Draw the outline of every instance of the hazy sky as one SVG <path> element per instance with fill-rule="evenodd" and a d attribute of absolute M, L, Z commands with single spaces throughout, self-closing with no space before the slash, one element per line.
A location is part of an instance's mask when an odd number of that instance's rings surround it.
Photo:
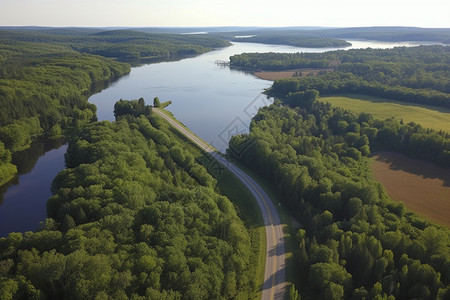
<path fill-rule="evenodd" d="M 370 26 L 389 25 L 431 27 L 445 27 L 450 28 L 450 0 L 308 0 L 230 0 L 226 1 L 204 0 L 87 0 L 0 0 L 0 25 L 80 26 L 131 26 L 135 27 L 174 26 L 333 26 L 341 27 L 350 26 Z"/>

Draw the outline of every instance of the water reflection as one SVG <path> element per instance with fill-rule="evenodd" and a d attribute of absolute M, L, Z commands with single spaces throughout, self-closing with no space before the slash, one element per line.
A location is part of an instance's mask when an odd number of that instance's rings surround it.
<path fill-rule="evenodd" d="M 51 139 L 53 140 L 38 141 L 34 142 L 31 147 L 23 151 L 13 154 L 13 163 L 17 165 L 18 169 L 18 175 L 8 183 L 0 187 L 0 236 L 6 236 L 9 232 L 16 231 L 22 232 L 30 230 L 37 230 L 40 221 L 46 219 L 46 202 L 51 195 L 50 188 L 52 180 L 60 171 L 64 169 L 64 155 L 67 147 L 64 139 Z"/>

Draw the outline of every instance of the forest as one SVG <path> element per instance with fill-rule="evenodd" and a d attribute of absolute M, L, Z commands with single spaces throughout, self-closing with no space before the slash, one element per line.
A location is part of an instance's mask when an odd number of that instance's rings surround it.
<path fill-rule="evenodd" d="M 141 98 L 128 102 L 133 109 L 127 112 L 123 112 L 124 100 L 116 105 L 116 122 L 95 122 L 86 125 L 70 138 L 66 160 L 67 168 L 56 177 L 52 186 L 53 195 L 47 203 L 48 217 L 38 232 L 12 233 L 6 238 L 0 238 L 0 299 L 7 299 L 112 299 L 201 299 L 248 298 L 248 291 L 254 285 L 249 274 L 250 241 L 248 233 L 231 202 L 224 196 L 217 193 L 216 181 L 185 147 L 186 142 L 171 131 L 168 124 L 151 113 L 150 109 Z"/>
<path fill-rule="evenodd" d="M 302 299 L 448 299 L 450 295 L 450 232 L 446 229 L 438 227 L 407 211 L 403 204 L 394 202 L 388 197 L 381 184 L 374 181 L 369 168 L 369 156 L 374 150 L 388 149 L 411 151 L 416 155 L 433 160 L 436 156 L 449 157 L 450 138 L 446 135 L 428 131 L 415 124 L 403 124 L 395 120 L 376 121 L 369 113 L 357 114 L 317 101 L 318 91 L 307 91 L 282 102 L 278 100 L 271 106 L 260 109 L 251 122 L 249 134 L 237 135 L 231 139 L 228 154 L 271 182 L 281 196 L 282 202 L 302 225 L 294 235 L 295 284 Z M 434 138 L 438 142 L 437 149 L 433 143 Z M 297 292 L 291 288 L 291 297 Z"/>
<path fill-rule="evenodd" d="M 389 99 L 449 108 L 450 104 L 450 48 L 443 46 L 419 46 L 417 47 L 397 47 L 393 49 L 352 49 L 345 51 L 341 50 L 322 53 L 294 53 L 290 54 L 278 53 L 246 53 L 230 57 L 230 66 L 235 67 L 241 67 L 256 70 L 287 70 L 309 68 L 334 69 L 334 72 L 323 72 L 317 76 L 304 76 L 275 81 L 269 93 L 275 96 L 284 97 L 290 93 L 313 89 L 317 90 L 323 95 L 345 93 L 356 93 L 382 97 Z"/>
<path fill-rule="evenodd" d="M 55 29 L 51 30 L 36 30 L 32 31 L 22 30 L 0 30 L 0 42 L 7 42 L 12 41 L 37 43 L 44 44 L 54 44 L 69 47 L 74 50 L 83 53 L 93 54 L 128 62 L 136 64 L 149 59 L 159 60 L 172 58 L 173 59 L 188 56 L 197 55 L 211 50 L 215 48 L 225 47 L 231 45 L 226 41 L 211 36 L 199 35 L 161 34 L 147 33 L 139 31 L 127 29 L 113 30 L 80 30 L 74 29 L 58 30 Z"/>
<path fill-rule="evenodd" d="M 48 217 L 37 232 L 11 233 L 0 241 L 0 299 L 248 299 L 258 287 L 252 272 L 252 239 L 233 203 L 220 193 L 219 184 L 180 136 L 152 112 L 143 99 L 118 101 L 114 107 L 115 122 L 96 122 L 96 108 L 87 102 L 88 96 L 130 71 L 130 64 L 194 55 L 229 44 L 221 39 L 207 35 L 152 34 L 127 30 L 60 30 L 0 31 L 0 185 L 10 180 L 18 170 L 11 162 L 12 153 L 27 148 L 32 140 L 65 136 L 69 142 L 65 159 L 67 168 L 55 178 L 47 207 Z M 328 68 L 334 72 L 275 82 L 269 92 L 284 99 L 260 110 L 251 123 L 250 133 L 233 137 L 227 154 L 244 164 L 272 183 L 293 215 L 303 225 L 292 234 L 295 286 L 303 299 L 411 299 L 450 299 L 450 233 L 407 211 L 403 204 L 391 201 L 379 183 L 373 180 L 368 166 L 370 154 L 378 150 L 393 150 L 450 167 L 450 137 L 448 133 L 426 129 L 417 124 L 392 119 L 378 120 L 366 113 L 357 114 L 316 101 L 319 94 L 356 92 L 400 100 L 449 107 L 450 54 L 446 47 L 428 46 L 387 50 L 371 49 L 327 52 L 319 54 L 244 54 L 230 58 L 232 66 L 256 69 L 282 70 L 296 68 Z M 154 107 L 164 107 L 171 103 L 154 98 Z"/>
<path fill-rule="evenodd" d="M 390 42 L 412 42 L 410 41 L 450 44 L 450 28 L 428 28 L 392 26 L 357 27 L 341 28 L 327 28 L 310 26 L 302 27 L 293 27 L 275 27 L 277 28 L 264 27 L 216 28 L 203 28 L 202 31 L 208 31 L 210 35 L 221 37 L 231 40 L 236 36 L 267 36 L 290 37 L 309 37 L 317 39 L 334 39 L 357 40 L 372 40 Z M 148 31 L 152 31 L 150 28 Z"/>
<path fill-rule="evenodd" d="M 228 46 L 227 42 L 212 37 L 175 35 L 149 34 L 127 30 L 97 31 L 69 29 L 60 31 L 38 30 L 30 31 L 20 30 L 0 30 L 0 185 L 10 180 L 17 172 L 16 166 L 11 163 L 11 153 L 28 148 L 33 139 L 62 136 L 67 130 L 73 130 L 96 119 L 96 107 L 87 101 L 88 97 L 109 83 L 130 72 L 130 62 L 135 63 L 145 58 L 162 59 L 170 59 L 186 55 L 193 55 L 205 52 L 217 47 Z"/>
<path fill-rule="evenodd" d="M 265 44 L 286 45 L 298 47 L 315 48 L 340 47 L 344 47 L 351 46 L 351 43 L 347 42 L 343 40 L 328 38 L 314 37 L 298 35 L 256 35 L 251 37 L 239 38 L 234 38 L 233 41 L 237 42 L 241 42 L 260 43 Z"/>

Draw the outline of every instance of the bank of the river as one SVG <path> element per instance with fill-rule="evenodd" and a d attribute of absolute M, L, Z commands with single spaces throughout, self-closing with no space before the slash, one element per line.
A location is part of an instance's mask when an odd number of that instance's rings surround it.
<path fill-rule="evenodd" d="M 26 150 L 14 153 L 13 162 L 18 166 L 18 175 L 11 181 L 0 188 L 0 237 L 6 236 L 11 232 L 17 232 L 34 231 L 39 228 L 39 223 L 45 219 L 47 215 L 46 206 L 47 201 L 51 194 L 50 187 L 54 178 L 59 172 L 65 168 L 64 157 L 67 148 L 63 139 L 57 140 L 41 140 L 33 142 L 31 146 Z"/>

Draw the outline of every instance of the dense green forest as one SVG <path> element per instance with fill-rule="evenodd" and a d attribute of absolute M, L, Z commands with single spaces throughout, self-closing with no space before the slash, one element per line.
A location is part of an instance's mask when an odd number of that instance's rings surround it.
<path fill-rule="evenodd" d="M 344 47 L 351 46 L 351 43 L 347 42 L 343 40 L 328 38 L 313 37 L 297 35 L 256 35 L 251 37 L 239 38 L 234 38 L 233 41 L 238 42 L 263 43 L 262 44 L 288 45 L 297 47 L 316 48 L 339 47 Z"/>
<path fill-rule="evenodd" d="M 40 136 L 49 137 L 56 137 L 61 135 L 65 129 L 79 126 L 84 123 L 95 119 L 96 107 L 86 101 L 91 92 L 95 82 L 111 81 L 130 71 L 129 65 L 117 62 L 98 56 L 82 54 L 63 46 L 10 41 L 0 44 L 0 170 L 0 184 L 6 183 L 16 172 L 15 166 L 11 164 L 11 153 L 28 148 L 32 140 Z"/>
<path fill-rule="evenodd" d="M 0 238 L 0 299 L 90 299 L 220 299 L 237 297 L 248 298 L 248 289 L 254 284 L 249 273 L 250 241 L 248 233 L 230 201 L 216 192 L 216 181 L 185 147 L 185 141 L 176 136 L 164 121 L 153 115 L 142 99 L 129 102 L 134 109 L 128 113 L 116 109 L 116 122 L 94 122 L 85 126 L 70 138 L 66 161 L 68 167 L 55 178 L 52 187 L 53 196 L 47 203 L 48 216 L 39 232 L 12 233 L 6 238 Z M 123 101 L 115 107 L 123 107 Z"/>
<path fill-rule="evenodd" d="M 410 41 L 450 44 L 450 28 L 430 28 L 408 27 L 390 27 L 386 26 L 372 27 L 329 28 L 317 27 L 307 27 L 279 27 L 275 28 L 265 27 L 253 28 L 249 27 L 216 29 L 204 28 L 200 31 L 207 31 L 211 35 L 218 36 L 223 38 L 232 39 L 236 36 L 268 36 L 289 37 L 311 37 L 316 39 L 320 38 L 325 39 L 368 40 L 372 40 L 390 42 L 412 42 Z M 151 29 L 146 30 L 151 31 Z"/>
<path fill-rule="evenodd" d="M 309 31 L 309 34 L 316 36 L 338 38 L 373 40 L 391 42 L 411 41 L 424 42 L 440 42 L 444 44 L 450 44 L 450 28 L 431 28 L 409 27 L 399 27 L 379 26 L 377 27 L 363 27 L 345 28 L 323 29 Z"/>
<path fill-rule="evenodd" d="M 11 163 L 11 153 L 28 148 L 32 140 L 38 137 L 58 137 L 67 129 L 80 127 L 82 124 L 96 119 L 96 108 L 87 101 L 90 95 L 110 82 L 129 72 L 131 67 L 128 63 L 118 62 L 109 58 L 132 62 L 145 61 L 145 58 L 160 59 L 171 59 L 179 56 L 200 54 L 216 47 L 228 46 L 228 42 L 207 36 L 148 34 L 126 30 L 104 31 L 74 30 L 69 29 L 60 31 L 38 30 L 29 31 L 23 30 L 0 31 L 0 186 L 11 179 L 17 171 L 15 166 Z"/>
<path fill-rule="evenodd" d="M 130 71 L 130 64 L 197 54 L 229 43 L 207 35 L 150 34 L 126 30 L 61 30 L 0 31 L 0 185 L 9 180 L 17 171 L 11 160 L 11 153 L 27 148 L 33 139 L 66 135 L 69 143 L 66 159 L 67 168 L 55 178 L 47 205 L 48 217 L 37 232 L 15 233 L 0 239 L 0 299 L 247 299 L 257 287 L 252 270 L 251 238 L 232 203 L 219 192 L 218 184 L 182 139 L 140 99 L 131 101 L 121 100 L 115 104 L 115 122 L 96 122 L 95 107 L 87 102 L 88 96 L 109 82 Z M 254 69 L 283 70 L 297 68 L 335 69 L 328 73 L 275 82 L 270 92 L 285 99 L 260 110 L 251 123 L 250 133 L 231 138 L 228 153 L 274 184 L 283 201 L 303 227 L 292 235 L 294 250 L 295 285 L 304 299 L 383 298 L 409 299 L 413 298 L 450 299 L 450 233 L 406 211 L 404 206 L 389 199 L 382 187 L 371 178 L 368 156 L 375 150 L 393 150 L 450 167 L 450 137 L 448 133 L 431 131 L 415 124 L 392 119 L 376 120 L 369 113 L 357 114 L 315 101 L 319 94 L 356 92 L 411 102 L 450 107 L 450 51 L 446 46 L 338 51 L 317 54 L 244 54 L 231 57 L 231 65 Z M 154 106 L 163 107 L 171 103 L 154 98 Z"/>
<path fill-rule="evenodd" d="M 146 62 L 150 59 L 159 60 L 200 54 L 216 48 L 230 46 L 228 42 L 211 36 L 201 35 L 161 34 L 153 34 L 141 32 L 134 30 L 100 30 L 91 32 L 87 30 L 81 31 L 74 29 L 68 29 L 64 30 L 37 30 L 29 31 L 21 30 L 7 31 L 0 31 L 0 42 L 8 42 L 12 40 L 17 41 L 60 45 L 68 47 L 78 52 L 99 55 L 110 58 L 114 58 L 119 60 L 133 63 Z"/>
<path fill-rule="evenodd" d="M 368 114 L 356 114 L 315 101 L 318 95 L 317 90 L 291 96 L 285 104 L 277 100 L 273 105 L 261 109 L 251 122 L 250 133 L 232 137 L 228 151 L 229 155 L 243 163 L 271 182 L 280 194 L 283 203 L 303 226 L 294 236 L 295 285 L 299 290 L 302 299 L 395 299 L 448 299 L 450 295 L 450 231 L 433 225 L 405 210 L 404 204 L 394 202 L 389 198 L 381 185 L 373 180 L 369 166 L 369 154 L 376 149 L 390 149 L 412 151 L 417 155 L 445 157 L 448 165 L 450 141 L 448 136 L 424 130 L 415 124 L 403 124 L 394 120 L 378 121 Z M 435 139 L 439 145 L 432 144 Z M 444 143 L 446 150 L 441 150 Z"/>
<path fill-rule="evenodd" d="M 393 49 L 357 49 L 333 51 L 322 53 L 294 53 L 290 54 L 276 53 L 246 53 L 230 57 L 230 66 L 267 70 L 283 70 L 307 68 L 315 68 L 334 69 L 334 72 L 323 72 L 317 76 L 305 76 L 276 81 L 273 85 L 270 92 L 274 95 L 284 97 L 290 93 L 314 89 L 318 90 L 321 94 L 356 93 L 382 97 L 390 99 L 408 102 L 425 104 L 450 108 L 450 48 L 443 46 L 420 46 L 418 47 L 397 47 Z"/>

